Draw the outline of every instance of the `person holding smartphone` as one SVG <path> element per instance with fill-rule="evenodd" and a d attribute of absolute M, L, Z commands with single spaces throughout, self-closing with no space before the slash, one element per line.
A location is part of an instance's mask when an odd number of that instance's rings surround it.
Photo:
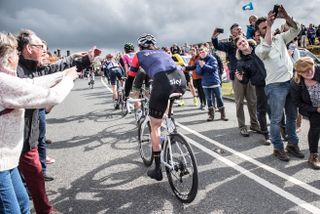
<path fill-rule="evenodd" d="M 271 138 L 274 148 L 273 155 L 282 161 L 289 161 L 290 159 L 284 149 L 283 141 L 282 141 L 280 133 L 280 123 L 283 113 L 283 109 L 285 109 L 286 119 L 286 131 L 288 135 L 288 143 L 285 150 L 292 155 L 299 158 L 304 158 L 304 154 L 300 150 L 298 145 L 299 141 L 296 131 L 296 123 L 297 111 L 290 95 L 290 80 L 293 75 L 293 63 L 288 53 L 286 45 L 292 41 L 300 32 L 300 25 L 290 17 L 282 5 L 281 5 L 268 13 L 267 17 L 260 17 L 256 22 L 255 28 L 259 30 L 261 37 L 261 43 L 256 47 L 255 52 L 258 57 L 263 61 L 266 71 L 266 85 L 265 89 L 271 113 L 271 119 L 270 130 Z M 275 35 L 272 34 L 272 27 L 275 19 L 277 18 L 284 19 L 289 27 L 288 31 Z"/>
<path fill-rule="evenodd" d="M 241 136 L 245 137 L 249 137 L 249 133 L 247 127 L 245 123 L 244 104 L 244 97 L 247 101 L 247 107 L 249 112 L 250 118 L 250 130 L 260 133 L 260 129 L 257 117 L 257 112 L 256 108 L 257 102 L 254 86 L 250 82 L 247 84 L 242 84 L 235 76 L 236 69 L 237 65 L 236 52 L 237 49 L 234 40 L 239 36 L 243 36 L 243 31 L 239 24 L 235 23 L 230 27 L 231 39 L 233 41 L 221 42 L 218 39 L 218 35 L 219 37 L 221 31 L 217 27 L 214 31 L 212 35 L 212 42 L 215 49 L 225 52 L 230 61 L 230 79 L 232 80 L 232 84 L 235 98 L 236 108 L 236 112 L 240 134 Z"/>

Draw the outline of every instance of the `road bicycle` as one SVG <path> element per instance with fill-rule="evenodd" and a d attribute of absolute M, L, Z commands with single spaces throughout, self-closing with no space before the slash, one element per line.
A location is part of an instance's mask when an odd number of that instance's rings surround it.
<path fill-rule="evenodd" d="M 139 98 L 130 98 L 124 99 L 123 94 L 125 93 L 124 91 L 124 87 L 117 87 L 119 88 L 118 93 L 118 97 L 122 96 L 120 97 L 122 98 L 118 99 L 118 104 L 121 111 L 121 115 L 124 117 L 128 114 L 132 114 L 130 113 L 134 112 L 134 116 L 137 124 L 138 125 L 141 118 L 145 118 L 145 117 L 148 113 L 149 104 L 148 93 L 147 91 L 143 86 L 140 90 L 139 94 Z M 135 110 L 134 104 L 138 102 L 140 102 L 140 106 L 139 110 Z"/>
<path fill-rule="evenodd" d="M 172 112 L 172 109 L 174 101 L 183 95 L 179 93 L 170 94 L 168 115 L 164 117 L 161 129 L 161 138 L 160 136 L 161 144 L 161 162 L 165 169 L 170 186 L 176 197 L 184 203 L 190 203 L 195 199 L 198 189 L 198 172 L 196 160 L 192 149 L 190 145 L 182 135 L 178 133 Z M 153 161 L 153 157 L 151 139 L 151 129 L 149 116 L 146 116 L 143 121 L 140 122 L 138 129 L 139 152 L 145 166 L 151 166 Z"/>

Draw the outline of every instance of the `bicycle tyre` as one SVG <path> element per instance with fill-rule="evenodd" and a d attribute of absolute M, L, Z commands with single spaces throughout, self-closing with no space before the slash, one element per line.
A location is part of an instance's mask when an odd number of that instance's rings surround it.
<path fill-rule="evenodd" d="M 126 105 L 126 101 L 123 100 L 122 95 L 119 95 L 119 96 L 118 100 L 119 99 L 121 114 L 122 117 L 125 117 L 128 113 L 127 107 Z"/>
<path fill-rule="evenodd" d="M 198 172 L 196 160 L 194 154 L 190 145 L 183 136 L 177 133 L 175 133 L 170 135 L 171 143 L 172 157 L 174 162 L 179 163 L 175 165 L 175 169 L 171 169 L 166 166 L 166 171 L 169 183 L 172 190 L 177 198 L 184 203 L 191 203 L 195 198 L 197 194 L 198 190 Z M 192 176 L 191 180 L 191 184 L 187 190 L 185 191 L 179 188 L 178 185 L 181 184 L 183 188 L 184 186 L 183 182 L 187 182 L 185 176 L 189 176 L 187 175 Z M 167 142 L 165 146 L 165 152 L 164 156 L 166 163 L 171 163 L 170 156 L 169 148 L 169 144 Z M 187 162 L 188 166 L 186 166 L 181 159 L 174 156 L 177 154 L 181 156 L 183 155 L 186 158 L 188 158 Z M 183 149 L 182 153 L 178 147 L 179 145 L 181 150 Z M 193 167 L 190 170 L 189 167 Z"/>
<path fill-rule="evenodd" d="M 146 117 L 142 117 L 139 123 L 138 128 L 138 133 L 139 151 L 140 155 L 143 161 L 144 165 L 148 167 L 152 165 L 153 159 L 152 147 L 151 140 L 151 128 L 150 121 L 149 121 L 146 123 L 144 123 Z"/>

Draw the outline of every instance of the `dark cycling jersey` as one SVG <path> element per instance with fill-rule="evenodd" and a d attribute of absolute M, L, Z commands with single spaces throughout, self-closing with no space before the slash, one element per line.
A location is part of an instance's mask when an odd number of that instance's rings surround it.
<path fill-rule="evenodd" d="M 153 79 L 154 75 L 160 72 L 172 71 L 177 70 L 177 66 L 170 56 L 165 52 L 162 50 L 142 50 L 135 55 L 132 61 L 131 67 L 130 68 L 129 75 L 136 74 L 134 73 L 138 72 L 140 66 L 144 69 L 147 75 L 152 79 Z"/>

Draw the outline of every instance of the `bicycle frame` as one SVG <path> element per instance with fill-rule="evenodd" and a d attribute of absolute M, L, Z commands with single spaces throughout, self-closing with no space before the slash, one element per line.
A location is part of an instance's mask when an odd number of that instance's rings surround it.
<path fill-rule="evenodd" d="M 198 189 L 198 171 L 195 157 L 191 147 L 184 137 L 180 134 L 177 131 L 176 125 L 172 113 L 173 101 L 182 95 L 178 93 L 170 94 L 170 98 L 168 115 L 163 117 L 162 123 L 160 128 L 161 132 L 160 141 L 161 145 L 160 158 L 161 165 L 165 168 L 170 186 L 176 197 L 184 203 L 190 203 L 195 199 Z M 146 114 L 144 120 L 139 125 L 138 131 L 139 135 L 139 151 L 145 166 L 151 167 L 154 156 L 154 152 L 151 153 L 150 143 L 152 145 L 151 138 L 152 128 L 150 124 L 151 117 Z M 192 181 L 185 184 L 186 180 Z"/>
<path fill-rule="evenodd" d="M 167 167 L 171 169 L 174 169 L 175 163 L 171 162 L 171 163 L 166 162 L 165 160 L 164 153 L 165 155 L 164 148 L 168 147 L 170 157 L 169 160 L 173 160 L 172 155 L 171 141 L 170 136 L 172 133 L 176 133 L 176 126 L 173 120 L 173 118 L 166 117 L 164 118 L 165 122 L 165 127 L 164 125 L 165 131 L 165 141 L 162 146 L 161 153 L 160 158 L 161 156 L 161 163 L 165 165 Z M 177 147 L 182 155 L 183 152 L 179 144 L 177 144 Z M 182 156 L 185 164 L 186 163 L 187 163 L 185 156 Z"/>

